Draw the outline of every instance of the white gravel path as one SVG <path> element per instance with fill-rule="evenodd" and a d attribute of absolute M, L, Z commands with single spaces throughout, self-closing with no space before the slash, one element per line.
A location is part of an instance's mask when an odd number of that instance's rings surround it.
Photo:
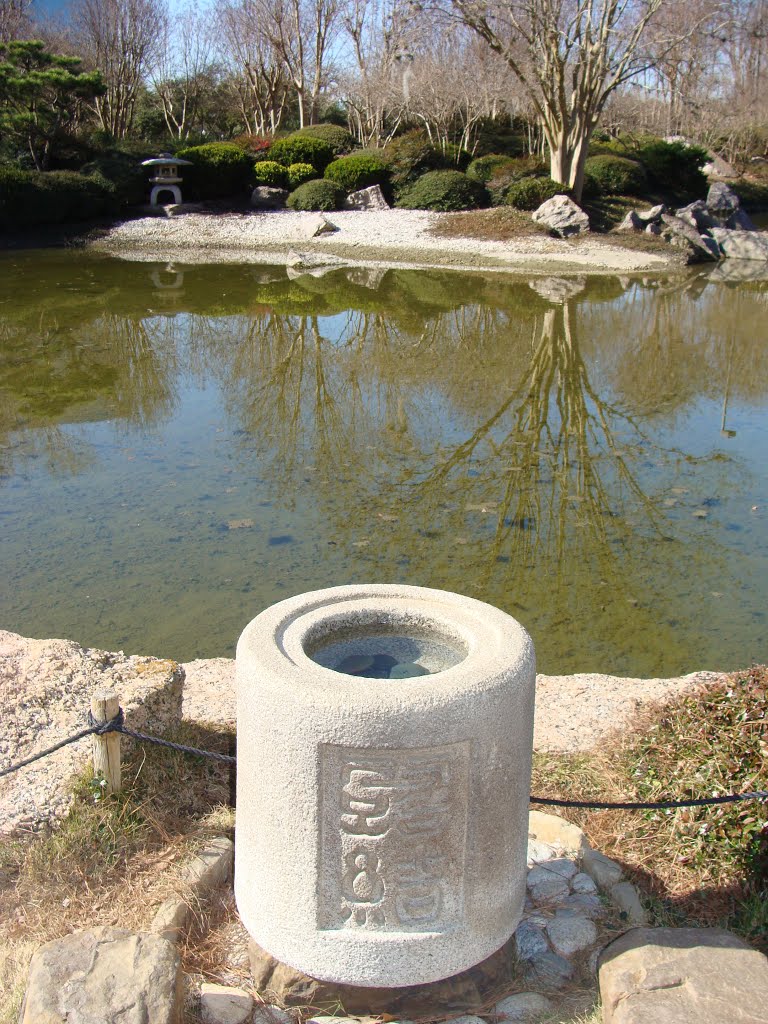
<path fill-rule="evenodd" d="M 290 250 L 337 258 L 342 262 L 366 266 L 399 265 L 544 272 L 568 270 L 630 272 L 667 269 L 673 261 L 663 255 L 623 248 L 589 236 L 575 240 L 563 240 L 535 234 L 504 242 L 462 237 L 444 237 L 431 234 L 431 228 L 440 220 L 454 215 L 394 209 L 385 211 L 339 212 L 322 215 L 287 211 L 216 215 L 193 213 L 170 217 L 148 217 L 123 223 L 94 243 L 93 247 L 129 259 L 151 261 L 174 259 L 186 262 L 232 262 L 253 261 L 288 262 Z M 322 216 L 339 230 L 314 237 Z"/>

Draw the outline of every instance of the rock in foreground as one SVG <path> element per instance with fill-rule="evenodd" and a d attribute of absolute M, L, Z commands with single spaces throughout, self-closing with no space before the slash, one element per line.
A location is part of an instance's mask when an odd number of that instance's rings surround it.
<path fill-rule="evenodd" d="M 605 1024 L 723 1024 L 737 1021 L 741 1024 L 768 1024 L 768 959 L 731 933 L 720 929 L 635 928 L 607 946 L 600 957 L 599 978 Z"/>
<path fill-rule="evenodd" d="M 178 951 L 171 943 L 157 936 L 108 927 L 98 927 L 77 932 L 45 944 L 34 955 L 31 964 L 22 1024 L 153 1024 L 181 1024 L 183 1005 L 183 982 Z"/>
<path fill-rule="evenodd" d="M 534 222 L 542 225 L 562 238 L 574 236 L 589 231 L 589 216 L 571 199 L 565 195 L 557 195 L 543 203 L 531 216 Z"/>

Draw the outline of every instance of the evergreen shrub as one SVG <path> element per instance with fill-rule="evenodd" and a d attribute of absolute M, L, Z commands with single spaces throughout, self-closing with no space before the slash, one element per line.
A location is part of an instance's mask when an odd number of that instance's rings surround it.
<path fill-rule="evenodd" d="M 176 154 L 179 158 L 191 161 L 192 167 L 182 168 L 182 174 L 186 186 L 196 198 L 205 199 L 230 197 L 242 192 L 253 182 L 254 159 L 233 143 L 215 142 L 181 149 Z"/>
<path fill-rule="evenodd" d="M 558 194 L 567 194 L 569 190 L 566 186 L 548 177 L 526 177 L 512 183 L 507 189 L 505 203 L 517 209 L 534 211 L 543 203 Z"/>
<path fill-rule="evenodd" d="M 116 212 L 117 203 L 115 185 L 100 174 L 85 175 L 69 171 L 38 172 L 21 170 L 11 166 L 0 166 L 0 227 L 13 228 L 68 222 L 86 221 Z"/>
<path fill-rule="evenodd" d="M 512 172 L 517 162 L 514 158 L 501 154 L 490 154 L 474 159 L 468 166 L 466 172 L 467 176 L 486 185 L 489 180 L 500 172 L 505 171 Z"/>
<path fill-rule="evenodd" d="M 429 172 L 423 175 L 401 193 L 396 206 L 407 209 L 420 209 L 444 212 L 472 209 L 488 204 L 487 192 L 479 182 L 474 181 L 461 172 L 453 170 L 439 170 Z"/>
<path fill-rule="evenodd" d="M 282 188 L 286 187 L 288 180 L 288 170 L 281 164 L 273 160 L 265 160 L 256 163 L 253 170 L 254 177 L 258 185 L 263 185 Z"/>
<path fill-rule="evenodd" d="M 297 211 L 319 211 L 326 212 L 340 209 L 345 197 L 345 190 L 333 181 L 326 179 L 316 179 L 305 182 L 288 196 L 287 204 L 290 209 Z"/>
<path fill-rule="evenodd" d="M 455 169 L 451 162 L 441 150 L 433 146 L 425 133 L 420 130 L 412 130 L 394 138 L 381 150 L 381 157 L 389 168 L 391 181 L 396 195 L 428 171 Z"/>
<path fill-rule="evenodd" d="M 652 184 L 658 188 L 681 198 L 700 198 L 707 193 L 708 183 L 702 169 L 709 159 L 707 152 L 703 147 L 690 145 L 680 141 L 668 142 L 662 139 L 650 138 L 639 143 L 636 152 L 637 157 L 645 167 Z"/>
<path fill-rule="evenodd" d="M 350 132 L 345 128 L 335 124 L 319 124 L 307 126 L 294 133 L 288 138 L 301 137 L 306 137 L 318 139 L 329 144 L 332 148 L 335 156 L 350 152 L 355 146 L 354 140 Z"/>
<path fill-rule="evenodd" d="M 334 158 L 334 151 L 332 146 L 324 140 L 306 135 L 297 133 L 282 139 L 276 140 L 272 145 L 270 151 L 270 158 L 288 167 L 292 164 L 299 163 L 311 164 L 317 173 L 321 176 Z"/>
<path fill-rule="evenodd" d="M 287 170 L 288 187 L 291 191 L 308 181 L 318 177 L 317 173 L 311 164 L 303 163 L 296 163 L 290 165 Z"/>
<path fill-rule="evenodd" d="M 585 164 L 584 191 L 586 195 L 596 197 L 603 195 L 621 195 L 640 196 L 647 190 L 647 177 L 644 166 L 636 160 L 610 154 L 603 154 L 589 157 Z"/>
<path fill-rule="evenodd" d="M 326 168 L 325 177 L 339 184 L 349 193 L 378 184 L 385 184 L 388 180 L 388 170 L 384 160 L 373 152 L 367 152 L 341 157 L 335 160 Z"/>

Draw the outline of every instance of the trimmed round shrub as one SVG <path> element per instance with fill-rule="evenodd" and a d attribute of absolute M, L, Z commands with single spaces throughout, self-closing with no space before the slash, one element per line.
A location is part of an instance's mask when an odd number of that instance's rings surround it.
<path fill-rule="evenodd" d="M 548 177 L 527 177 L 511 183 L 506 191 L 505 203 L 517 209 L 524 210 L 535 210 L 543 203 L 558 194 L 568 194 L 568 187 Z"/>
<path fill-rule="evenodd" d="M 474 159 L 468 166 L 466 172 L 467 176 L 484 184 L 503 171 L 513 172 L 517 161 L 511 157 L 499 154 L 490 154 Z"/>
<path fill-rule="evenodd" d="M 298 136 L 316 138 L 329 144 L 336 156 L 350 152 L 355 146 L 353 137 L 347 129 L 335 124 L 319 124 L 304 127 L 289 137 L 294 137 Z"/>
<path fill-rule="evenodd" d="M 191 161 L 192 167 L 182 168 L 182 175 L 191 192 L 201 199 L 230 197 L 244 191 L 253 179 L 254 159 L 235 144 L 222 142 L 215 142 L 179 150 L 176 154 L 179 158 Z"/>
<path fill-rule="evenodd" d="M 400 194 L 397 206 L 407 209 L 420 209 L 444 212 L 471 209 L 487 204 L 487 194 L 482 185 L 458 171 L 444 170 L 427 172 Z"/>
<path fill-rule="evenodd" d="M 308 181 L 318 177 L 317 173 L 311 164 L 303 163 L 297 163 L 289 166 L 287 170 L 288 187 L 291 191 Z"/>
<path fill-rule="evenodd" d="M 341 157 L 335 160 L 326 168 L 325 177 L 342 186 L 348 193 L 363 189 L 373 185 L 386 183 L 388 179 L 388 171 L 386 165 L 382 159 L 374 153 L 368 152 Z"/>
<path fill-rule="evenodd" d="M 589 157 L 585 164 L 584 191 L 589 196 L 612 195 L 628 195 L 635 196 L 643 194 L 647 187 L 647 177 L 644 167 L 637 161 L 609 154 Z"/>
<path fill-rule="evenodd" d="M 701 168 L 710 160 L 704 148 L 687 144 L 681 141 L 667 142 L 662 139 L 649 139 L 641 142 L 637 147 L 636 155 L 645 167 L 652 182 L 656 187 L 683 198 L 702 195 L 706 193 L 708 182 Z"/>
<path fill-rule="evenodd" d="M 288 198 L 287 204 L 290 209 L 297 211 L 319 211 L 326 212 L 340 209 L 345 197 L 344 189 L 332 181 L 325 179 L 315 179 L 306 182 L 298 187 Z"/>
<path fill-rule="evenodd" d="M 269 152 L 270 159 L 277 161 L 287 167 L 296 163 L 306 163 L 312 165 L 316 172 L 321 176 L 334 157 L 333 147 L 324 140 L 301 134 L 295 134 L 278 140 L 273 143 Z"/>
<path fill-rule="evenodd" d="M 272 160 L 265 160 L 256 163 L 253 170 L 253 174 L 257 184 L 275 187 L 284 188 L 288 181 L 288 170 L 281 164 Z"/>

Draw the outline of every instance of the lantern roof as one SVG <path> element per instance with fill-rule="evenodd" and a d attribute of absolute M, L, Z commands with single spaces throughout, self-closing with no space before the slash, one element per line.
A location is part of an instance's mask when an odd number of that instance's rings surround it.
<path fill-rule="evenodd" d="M 157 157 L 142 161 L 142 166 L 147 166 L 147 167 L 163 165 L 192 165 L 191 161 L 178 158 L 168 153 L 164 154 L 161 154 Z"/>

